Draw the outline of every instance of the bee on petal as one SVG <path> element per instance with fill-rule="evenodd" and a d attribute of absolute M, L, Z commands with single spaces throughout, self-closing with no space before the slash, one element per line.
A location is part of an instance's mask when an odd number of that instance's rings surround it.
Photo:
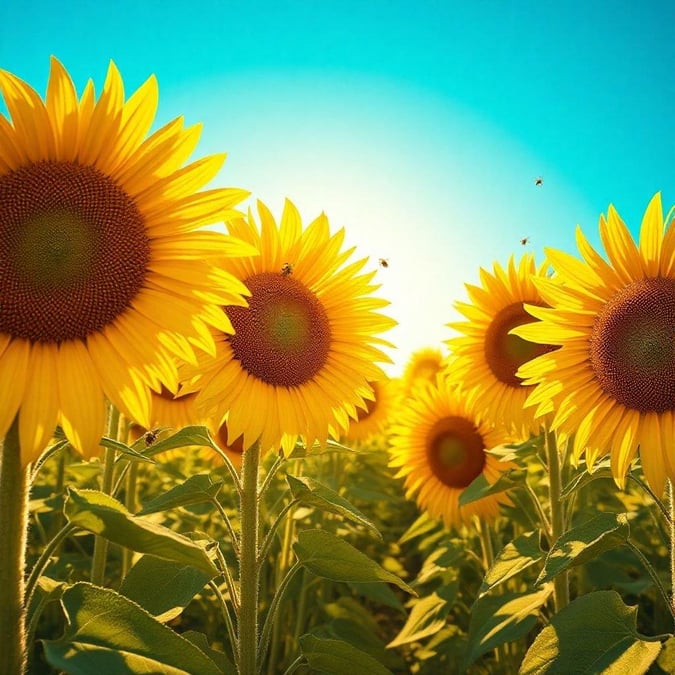
<path fill-rule="evenodd" d="M 281 272 L 282 276 L 286 277 L 291 275 L 293 273 L 294 267 L 291 263 L 287 262 L 286 262 L 282 265 Z"/>

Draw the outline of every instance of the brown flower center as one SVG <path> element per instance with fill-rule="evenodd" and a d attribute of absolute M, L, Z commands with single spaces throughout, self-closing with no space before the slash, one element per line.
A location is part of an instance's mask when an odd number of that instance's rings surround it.
<path fill-rule="evenodd" d="M 22 167 L 0 177 L 0 332 L 32 341 L 53 342 L 84 338 L 112 321 L 125 310 L 144 282 L 150 249 L 143 218 L 132 200 L 112 179 L 93 167 L 67 162 L 42 161 Z"/>
<path fill-rule="evenodd" d="M 260 273 L 244 281 L 251 292 L 247 307 L 230 306 L 225 309 L 237 333 L 229 337 L 235 357 L 248 372 L 272 386 L 298 386 L 310 380 L 326 363 L 331 343 L 331 333 L 328 318 L 322 304 L 315 294 L 295 278 L 277 273 Z"/>
<path fill-rule="evenodd" d="M 520 366 L 536 357 L 548 352 L 556 347 L 534 343 L 515 335 L 510 335 L 509 331 L 518 326 L 536 321 L 536 319 L 526 312 L 521 301 L 505 307 L 497 313 L 486 331 L 484 350 L 487 363 L 493 374 L 498 380 L 511 387 L 520 387 L 523 380 L 515 375 Z M 535 301 L 529 304 L 537 304 Z"/>
<path fill-rule="evenodd" d="M 426 444 L 428 461 L 433 473 L 441 482 L 450 487 L 465 488 L 482 473 L 486 460 L 484 442 L 482 437 L 472 422 L 464 417 L 450 416 L 437 421 L 428 434 Z"/>
<path fill-rule="evenodd" d="M 650 278 L 633 282 L 614 295 L 606 304 L 596 319 L 590 338 L 590 361 L 601 388 L 619 403 L 627 407 L 644 413 L 651 412 L 660 413 L 675 409 L 675 278 Z"/>

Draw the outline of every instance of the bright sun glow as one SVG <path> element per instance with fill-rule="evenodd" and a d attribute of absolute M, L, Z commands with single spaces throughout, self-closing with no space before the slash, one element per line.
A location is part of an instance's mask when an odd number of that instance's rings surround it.
<path fill-rule="evenodd" d="M 385 81 L 359 78 L 337 80 L 259 75 L 242 79 L 229 79 L 216 85 L 211 81 L 190 92 L 168 92 L 171 110 L 185 108 L 190 100 L 199 99 L 206 149 L 226 149 L 229 157 L 217 184 L 237 184 L 247 188 L 280 215 L 285 196 L 292 199 L 307 221 L 324 210 L 334 228 L 345 227 L 347 243 L 356 246 L 359 257 L 368 256 L 382 286 L 380 294 L 393 303 L 387 312 L 400 323 L 388 336 L 396 346 L 391 374 L 400 373 L 410 352 L 421 346 L 439 344 L 451 334 L 444 324 L 457 318 L 452 306 L 454 299 L 465 296 L 463 283 L 476 281 L 478 267 L 549 244 L 572 249 L 575 223 L 595 220 L 592 210 L 550 169 L 491 126 L 423 90 L 406 90 Z M 546 174 L 545 186 L 535 186 L 534 177 Z"/>

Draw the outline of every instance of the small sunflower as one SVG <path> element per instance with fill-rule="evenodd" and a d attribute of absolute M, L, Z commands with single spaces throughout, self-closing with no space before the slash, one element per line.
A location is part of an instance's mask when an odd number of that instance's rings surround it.
<path fill-rule="evenodd" d="M 396 384 L 390 380 L 369 382 L 373 390 L 372 397 L 365 400 L 365 406 L 356 408 L 356 419 L 350 419 L 348 430 L 343 434 L 345 438 L 351 441 L 364 441 L 377 434 L 383 432 L 392 411 L 396 397 Z"/>
<path fill-rule="evenodd" d="M 378 287 L 371 283 L 375 272 L 360 274 L 366 259 L 346 264 L 354 249 L 342 250 L 344 229 L 331 236 L 327 218 L 322 214 L 303 230 L 299 214 L 291 202 L 287 200 L 279 227 L 269 211 L 260 201 L 258 207 L 261 224 L 260 232 L 252 215 L 228 222 L 230 233 L 256 247 L 261 255 L 224 260 L 225 269 L 244 283 L 251 293 L 247 307 L 229 306 L 224 309 L 236 331 L 234 335 L 223 334 L 216 340 L 217 354 L 215 360 L 205 364 L 199 399 L 214 419 L 227 418 L 230 440 L 244 434 L 244 447 L 249 448 L 260 438 L 262 452 L 281 446 L 289 453 L 300 435 L 310 445 L 315 439 L 324 442 L 333 430 L 345 429 L 348 424 L 348 411 L 364 404 L 371 391 L 367 382 L 383 378 L 382 370 L 376 363 L 390 360 L 378 347 L 388 344 L 377 335 L 396 323 L 377 311 L 390 303 L 371 295 Z"/>
<path fill-rule="evenodd" d="M 531 434 L 538 434 L 540 424 L 535 419 L 534 410 L 523 407 L 529 392 L 516 372 L 522 364 L 537 356 L 550 351 L 553 347 L 526 341 L 510 332 L 514 327 L 536 321 L 524 308 L 525 304 L 541 306 L 545 304 L 534 282 L 534 278 L 545 278 L 547 265 L 536 268 L 533 255 L 525 254 L 517 267 L 512 256 L 506 269 L 495 262 L 492 273 L 480 268 L 481 286 L 465 284 L 472 303 L 456 302 L 455 307 L 469 320 L 448 324 L 462 335 L 445 341 L 453 353 L 452 370 L 453 379 L 460 383 L 479 410 L 496 423 L 503 424 L 523 440 Z"/>
<path fill-rule="evenodd" d="M 88 456 L 97 452 L 105 421 L 104 395 L 128 417 L 149 426 L 150 387 L 175 386 L 177 378 L 171 354 L 194 361 L 193 345 L 213 352 L 210 324 L 226 332 L 232 328 L 219 306 L 244 304 L 245 286 L 207 261 L 215 255 L 251 255 L 251 247 L 226 236 L 197 228 L 228 218 L 246 193 L 235 189 L 196 191 L 213 178 L 224 161 L 224 155 L 208 157 L 181 167 L 196 147 L 200 127 L 184 128 L 180 117 L 146 138 L 157 108 L 157 83 L 152 76 L 125 103 L 122 78 L 112 62 L 98 101 L 90 80 L 79 99 L 70 76 L 57 60 L 53 58 L 45 102 L 29 85 L 7 71 L 0 71 L 0 88 L 12 121 L 0 114 L 0 437 L 4 435 L 19 411 L 19 434 L 23 462 L 31 462 L 46 445 L 58 423 L 74 447 Z"/>
<path fill-rule="evenodd" d="M 406 499 L 416 495 L 417 504 L 435 518 L 441 518 L 448 527 L 456 527 L 468 523 L 474 515 L 487 519 L 497 518 L 500 504 L 510 504 L 504 493 L 491 495 L 463 506 L 459 505 L 460 494 L 482 473 L 491 485 L 512 465 L 485 451 L 507 442 L 507 435 L 481 420 L 460 393 L 447 378 L 438 377 L 436 384 L 422 382 L 416 386 L 412 396 L 400 410 L 397 424 L 393 425 L 390 451 L 390 466 L 400 468 L 396 477 L 405 477 Z"/>
<path fill-rule="evenodd" d="M 405 367 L 403 375 L 403 393 L 406 394 L 410 393 L 417 382 L 422 381 L 435 382 L 437 374 L 441 373 L 445 368 L 446 364 L 446 360 L 440 348 L 430 347 L 424 347 L 411 354 Z"/>
<path fill-rule="evenodd" d="M 545 354 L 521 367 L 518 373 L 527 383 L 537 385 L 528 398 L 528 404 L 537 406 L 539 415 L 555 410 L 552 426 L 565 437 L 573 437 L 575 459 L 584 453 L 590 467 L 599 456 L 610 453 L 612 470 L 616 481 L 621 484 L 639 447 L 642 465 L 647 479 L 657 493 L 662 494 L 666 479 L 675 480 L 675 230 L 670 223 L 665 233 L 660 194 L 656 194 L 646 208 L 637 246 L 616 210 L 610 205 L 607 218 L 600 216 L 599 227 L 608 262 L 596 252 L 577 227 L 577 242 L 583 261 L 557 250 L 547 249 L 546 254 L 556 272 L 553 279 L 535 279 L 536 286 L 550 308 L 527 306 L 528 311 L 541 321 L 516 329 L 517 334 L 526 339 L 561 346 L 557 351 Z"/>

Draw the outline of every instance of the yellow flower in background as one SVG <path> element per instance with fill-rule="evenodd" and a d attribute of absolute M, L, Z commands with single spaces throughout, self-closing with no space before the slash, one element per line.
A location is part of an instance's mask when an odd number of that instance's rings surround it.
<path fill-rule="evenodd" d="M 347 263 L 355 249 L 342 250 L 344 229 L 331 236 L 327 218 L 322 214 L 303 230 L 300 216 L 291 202 L 286 201 L 279 227 L 269 210 L 259 201 L 260 232 L 252 215 L 228 222 L 231 233 L 255 247 L 261 255 L 223 261 L 225 269 L 246 284 L 251 294 L 248 307 L 228 306 L 225 311 L 237 332 L 233 335 L 222 334 L 217 340 L 217 355 L 214 361 L 204 363 L 199 398 L 209 416 L 219 420 L 227 416 L 230 439 L 244 435 L 244 447 L 249 448 L 260 438 L 262 452 L 281 447 L 290 453 L 300 435 L 310 445 L 315 439 L 325 443 L 330 431 L 348 427 L 348 410 L 365 405 L 364 398 L 370 395 L 369 382 L 384 376 L 377 363 L 390 360 L 378 347 L 388 344 L 377 335 L 395 325 L 394 321 L 377 311 L 390 303 L 371 294 L 379 287 L 372 284 L 374 273 L 360 273 L 367 260 Z"/>
<path fill-rule="evenodd" d="M 491 485 L 513 464 L 501 461 L 486 451 L 506 442 L 508 438 L 503 432 L 482 421 L 448 379 L 439 377 L 435 386 L 427 382 L 420 383 L 398 413 L 397 423 L 393 426 L 390 450 L 390 466 L 400 469 L 395 477 L 405 477 L 406 498 L 416 497 L 417 505 L 434 517 L 442 519 L 447 526 L 467 524 L 474 515 L 484 519 L 493 519 L 498 515 L 500 504 L 511 504 L 505 493 L 491 495 L 463 506 L 459 505 L 460 494 L 482 473 Z"/>
<path fill-rule="evenodd" d="M 559 345 L 559 349 L 524 365 L 518 373 L 529 384 L 538 384 L 527 400 L 542 414 L 555 410 L 552 426 L 564 435 L 574 437 L 574 456 L 578 459 L 584 451 L 590 467 L 599 456 L 611 453 L 611 464 L 614 477 L 620 485 L 639 447 L 644 472 L 653 489 L 661 495 L 667 478 L 675 480 L 675 230 L 671 223 L 665 233 L 660 193 L 650 201 L 644 215 L 637 247 L 616 210 L 610 205 L 607 218 L 600 216 L 600 234 L 608 262 L 592 248 L 578 227 L 577 242 L 583 261 L 557 250 L 546 250 L 546 255 L 557 273 L 554 279 L 536 279 L 536 285 L 550 308 L 528 307 L 528 311 L 541 321 L 516 329 L 519 336 L 538 342 Z"/>
<path fill-rule="evenodd" d="M 350 419 L 348 428 L 344 434 L 344 438 L 350 441 L 365 441 L 375 435 L 383 432 L 393 410 L 397 394 L 397 384 L 391 380 L 382 380 L 369 383 L 373 389 L 372 398 L 365 399 L 365 406 L 356 408 L 356 419 Z"/>
<path fill-rule="evenodd" d="M 402 378 L 403 382 L 403 389 L 404 393 L 409 393 L 418 381 L 422 381 L 435 382 L 437 374 L 443 371 L 446 365 L 446 358 L 443 354 L 440 348 L 432 347 L 424 347 L 412 353 L 406 364 Z"/>
<path fill-rule="evenodd" d="M 494 424 L 503 424 L 521 440 L 539 432 L 539 422 L 535 420 L 535 411 L 524 407 L 528 392 L 517 372 L 520 366 L 535 357 L 551 350 L 551 346 L 534 343 L 510 333 L 511 328 L 536 321 L 524 308 L 524 304 L 541 306 L 545 304 L 534 282 L 535 277 L 545 278 L 546 265 L 536 268 L 533 255 L 528 254 L 523 256 L 517 266 L 512 256 L 506 269 L 495 262 L 492 273 L 480 268 L 481 286 L 465 284 L 471 303 L 458 302 L 454 305 L 468 320 L 448 324 L 461 334 L 446 341 L 453 354 L 451 370 L 453 379 L 459 383 L 480 412 L 484 412 Z"/>
<path fill-rule="evenodd" d="M 225 160 L 223 154 L 182 166 L 197 145 L 200 127 L 184 128 L 180 117 L 146 138 L 157 109 L 157 83 L 152 76 L 125 102 L 121 75 L 111 62 L 99 100 L 89 80 L 80 99 L 65 68 L 53 58 L 45 102 L 29 85 L 7 71 L 0 71 L 0 88 L 12 121 L 0 115 L 0 436 L 4 436 L 18 411 L 22 462 L 31 462 L 47 444 L 58 422 L 73 446 L 87 456 L 95 453 L 105 425 L 105 396 L 127 416 L 149 427 L 150 387 L 175 386 L 177 377 L 170 354 L 194 361 L 193 345 L 213 352 L 210 324 L 226 332 L 232 327 L 219 306 L 243 304 L 244 286 L 231 275 L 205 262 L 215 255 L 251 255 L 251 247 L 232 238 L 197 228 L 228 218 L 246 193 L 235 189 L 197 190 L 213 178 Z"/>

